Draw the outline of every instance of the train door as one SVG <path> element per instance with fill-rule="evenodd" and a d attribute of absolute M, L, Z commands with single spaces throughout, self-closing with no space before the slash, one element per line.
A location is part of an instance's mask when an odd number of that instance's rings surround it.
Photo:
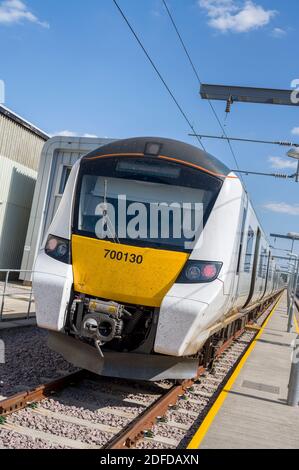
<path fill-rule="evenodd" d="M 269 253 L 267 247 L 267 241 L 264 236 L 261 236 L 260 246 L 259 263 L 258 261 L 257 275 L 255 289 L 254 297 L 253 301 L 260 301 L 264 297 L 266 289 L 267 277 L 269 261 Z"/>
<path fill-rule="evenodd" d="M 248 297 L 249 285 L 250 281 L 248 282 L 247 276 L 249 275 L 244 271 L 245 258 L 245 254 L 247 249 L 248 231 L 250 227 L 250 210 L 248 202 L 248 198 L 245 194 L 243 205 L 244 204 L 243 208 L 242 219 L 240 217 L 240 224 L 242 222 L 241 228 L 240 239 L 238 250 L 238 254 L 236 270 L 236 280 L 234 290 L 234 295 L 233 299 L 235 307 L 241 307 L 244 303 Z"/>
<path fill-rule="evenodd" d="M 252 273 L 250 289 L 248 298 L 244 306 L 245 309 L 250 303 L 254 296 L 257 278 L 257 272 L 260 253 L 261 235 L 261 231 L 259 227 L 257 230 L 256 242 L 255 244 L 254 257 Z"/>
<path fill-rule="evenodd" d="M 264 290 L 262 298 L 266 296 L 269 285 L 270 277 L 270 270 L 271 258 L 272 254 L 271 251 L 269 251 L 267 259 L 266 277 Z"/>

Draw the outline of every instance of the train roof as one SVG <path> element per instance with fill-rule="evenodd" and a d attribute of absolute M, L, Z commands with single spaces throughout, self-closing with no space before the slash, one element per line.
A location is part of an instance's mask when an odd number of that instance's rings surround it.
<path fill-rule="evenodd" d="M 136 156 L 140 157 L 145 156 L 160 158 L 167 157 L 168 160 L 189 165 L 221 178 L 224 178 L 232 171 L 213 156 L 192 145 L 171 139 L 155 137 L 138 137 L 127 139 L 114 141 L 95 150 L 83 157 L 82 161 L 95 160 L 99 158 L 118 156 Z"/>

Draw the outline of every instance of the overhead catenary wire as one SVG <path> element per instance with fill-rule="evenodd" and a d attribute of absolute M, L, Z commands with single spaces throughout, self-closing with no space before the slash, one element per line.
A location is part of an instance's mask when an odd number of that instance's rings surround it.
<path fill-rule="evenodd" d="M 276 178 L 285 179 L 292 179 L 296 176 L 294 175 L 290 175 L 282 173 L 271 173 L 255 172 L 251 171 L 241 170 L 237 169 L 239 170 L 232 170 L 236 173 L 248 175 L 267 176 Z"/>
<path fill-rule="evenodd" d="M 288 141 L 279 141 L 261 140 L 245 138 L 235 137 L 231 137 L 230 135 L 229 139 L 235 141 L 250 143 L 258 143 L 263 144 L 276 145 L 290 147 L 299 147 L 299 144 L 297 143 L 292 142 Z M 205 138 L 210 139 L 226 140 L 226 138 L 222 136 L 212 135 L 198 134 L 198 135 L 201 139 Z M 191 136 L 195 137 L 197 136 L 193 134 L 189 134 L 189 136 Z"/>
<path fill-rule="evenodd" d="M 171 90 L 166 81 L 163 77 L 161 73 L 148 52 L 126 16 L 124 12 L 121 8 L 116 0 L 112 0 L 124 20 L 135 38 L 141 48 L 161 81 L 174 102 L 179 111 L 188 125 L 195 134 L 197 134 L 194 129 L 194 127 L 189 119 L 187 115 Z M 206 151 L 204 145 L 198 136 L 197 139 L 203 150 Z"/>
<path fill-rule="evenodd" d="M 165 7 L 168 15 L 173 26 L 178 36 L 180 42 L 185 52 L 194 73 L 200 85 L 202 84 L 199 74 L 190 55 L 178 28 L 172 14 L 171 13 L 165 0 L 162 1 Z M 229 137 L 228 137 L 224 127 L 222 124 L 220 119 L 217 113 L 215 108 L 210 100 L 208 99 L 209 104 L 214 115 L 227 141 L 234 160 L 238 170 L 239 168 L 238 160 L 230 141 Z"/>

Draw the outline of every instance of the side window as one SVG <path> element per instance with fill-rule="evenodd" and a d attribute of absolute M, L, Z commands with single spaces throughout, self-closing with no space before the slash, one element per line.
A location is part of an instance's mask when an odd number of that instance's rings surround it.
<path fill-rule="evenodd" d="M 247 243 L 245 259 L 244 268 L 244 272 L 250 273 L 251 268 L 251 264 L 253 252 L 254 242 L 254 234 L 255 236 L 253 229 L 250 227 L 249 226 L 247 237 Z"/>
<path fill-rule="evenodd" d="M 62 171 L 60 184 L 59 189 L 59 195 L 63 195 L 67 182 L 71 172 L 71 167 L 65 166 L 64 166 Z"/>

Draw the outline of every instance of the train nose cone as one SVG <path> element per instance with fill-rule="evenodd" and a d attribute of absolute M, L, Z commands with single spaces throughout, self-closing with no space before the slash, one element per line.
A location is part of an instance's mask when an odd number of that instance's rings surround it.
<path fill-rule="evenodd" d="M 175 282 L 187 261 L 190 254 L 179 252 L 130 246 L 121 244 L 114 244 L 110 242 L 74 235 L 72 239 L 72 251 L 75 291 L 96 297 L 126 303 L 154 307 L 160 307 L 164 297 Z"/>

